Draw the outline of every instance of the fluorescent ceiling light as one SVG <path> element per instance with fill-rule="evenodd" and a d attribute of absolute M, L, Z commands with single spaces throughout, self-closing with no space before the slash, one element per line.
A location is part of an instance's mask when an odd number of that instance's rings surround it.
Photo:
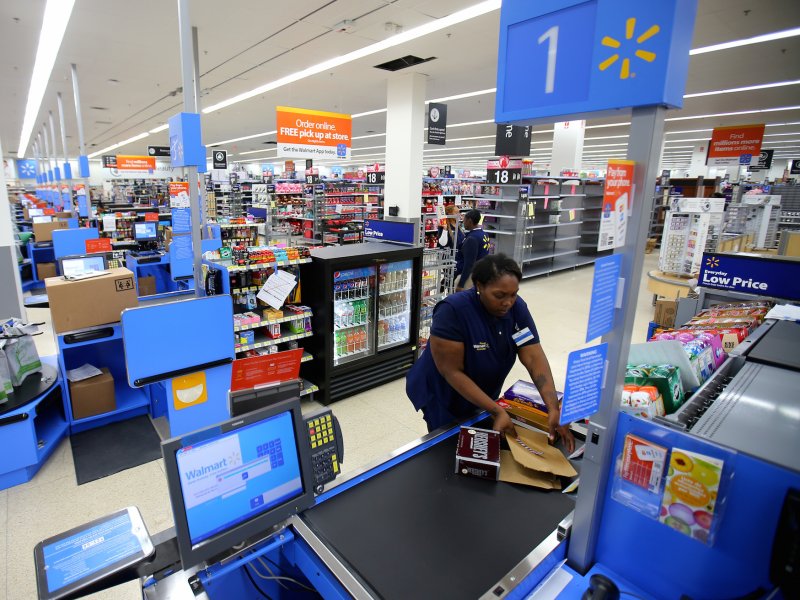
<path fill-rule="evenodd" d="M 780 87 L 800 84 L 800 80 L 793 80 L 791 81 L 787 81 L 756 85 L 721 90 L 702 92 L 690 94 L 686 94 L 682 97 L 686 99 L 691 98 L 733 93 Z"/>
<path fill-rule="evenodd" d="M 17 155 L 17 159 L 22 159 L 25 155 L 41 105 L 71 14 L 75 0 L 48 0 L 45 8 L 33 70 L 25 110 Z"/>
<path fill-rule="evenodd" d="M 710 141 L 710 138 L 692 138 L 688 139 L 666 140 L 663 142 L 672 144 L 673 143 L 689 142 L 698 141 Z"/>
<path fill-rule="evenodd" d="M 311 76 L 328 71 L 337 67 L 408 42 L 499 9 L 501 4 L 500 0 L 484 0 L 484 1 L 441 18 L 396 34 L 386 39 L 337 57 L 316 64 L 215 104 L 203 109 L 203 113 L 207 114 Z"/>
<path fill-rule="evenodd" d="M 112 145 L 88 155 L 88 158 L 93 158 L 100 155 L 104 153 L 118 148 L 134 142 L 140 140 L 149 136 L 149 132 L 144 132 L 142 133 Z"/>
<path fill-rule="evenodd" d="M 446 152 L 456 150 L 468 150 L 482 148 L 493 148 L 495 147 L 494 143 L 489 145 L 482 145 L 462 147 L 455 147 L 436 149 L 424 149 L 423 152 L 433 153 L 434 152 Z"/>
<path fill-rule="evenodd" d="M 714 130 L 710 128 L 705 129 L 685 130 L 679 131 L 675 131 L 665 132 L 665 135 L 670 135 L 687 134 L 692 133 L 709 132 Z"/>
<path fill-rule="evenodd" d="M 800 139 L 796 140 L 772 140 L 764 142 L 766 144 L 770 144 L 772 145 L 777 144 L 781 144 L 796 143 L 800 142 Z"/>
<path fill-rule="evenodd" d="M 358 113 L 352 114 L 351 117 L 353 119 L 387 112 L 388 108 L 379 109 Z"/>
<path fill-rule="evenodd" d="M 625 134 L 627 135 L 604 136 L 592 137 L 588 138 L 584 138 L 584 141 L 596 140 L 615 139 L 620 139 L 629 138 L 629 135 Z"/>
<path fill-rule="evenodd" d="M 352 148 L 352 151 L 357 151 L 370 150 L 377 149 L 386 148 L 385 144 L 380 146 L 367 147 L 357 148 Z"/>
<path fill-rule="evenodd" d="M 623 122 L 621 123 L 617 123 L 597 125 L 589 125 L 585 126 L 585 130 L 586 129 L 607 128 L 612 127 L 627 126 L 631 124 L 630 122 Z"/>
<path fill-rule="evenodd" d="M 359 136 L 352 137 L 351 140 L 367 139 L 370 138 L 381 137 L 386 136 L 386 135 L 385 131 L 384 133 L 380 133 L 367 135 Z"/>
<path fill-rule="evenodd" d="M 603 144 L 585 145 L 584 148 L 592 148 L 605 147 L 622 146 L 626 146 L 629 144 L 626 142 L 622 143 L 609 143 Z"/>
<path fill-rule="evenodd" d="M 170 125 L 166 124 L 163 124 L 149 131 L 150 134 L 154 134 L 168 129 Z"/>
<path fill-rule="evenodd" d="M 800 35 L 800 28 L 795 28 L 733 41 L 693 49 L 689 51 L 690 56 L 701 54 L 748 45 L 788 38 Z"/>
<path fill-rule="evenodd" d="M 444 102 L 461 99 L 482 95 L 491 94 L 496 92 L 496 88 L 488 88 L 490 89 L 481 90 L 470 92 L 444 97 L 428 100 L 425 101 L 425 104 L 429 104 L 433 102 Z"/>
<path fill-rule="evenodd" d="M 796 135 L 800 135 L 800 132 L 791 132 L 787 133 L 766 134 L 765 133 L 764 137 L 772 137 L 783 136 Z"/>
<path fill-rule="evenodd" d="M 458 138 L 452 138 L 447 140 L 448 142 L 463 141 L 475 140 L 482 139 L 493 139 L 496 137 L 493 133 L 492 135 L 481 136 L 477 136 Z"/>
<path fill-rule="evenodd" d="M 794 106 L 778 107 L 772 108 L 751 110 L 712 114 L 681 117 L 676 117 L 665 119 L 665 121 L 677 121 L 710 118 L 730 116 L 734 116 L 772 112 L 794 110 L 800 110 L 800 106 L 796 105 Z"/>
<path fill-rule="evenodd" d="M 467 122 L 448 124 L 447 127 L 448 129 L 456 127 L 461 127 L 465 126 L 485 124 L 490 123 L 494 123 L 494 119 L 486 119 L 488 120 L 483 120 Z"/>
<path fill-rule="evenodd" d="M 241 137 L 208 144 L 208 147 L 212 147 L 235 142 L 240 141 L 273 135 L 277 133 L 277 130 L 270 131 Z"/>

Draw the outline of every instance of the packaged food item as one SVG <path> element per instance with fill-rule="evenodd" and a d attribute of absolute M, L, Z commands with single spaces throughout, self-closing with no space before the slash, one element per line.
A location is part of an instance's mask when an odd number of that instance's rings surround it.
<path fill-rule="evenodd" d="M 498 480 L 500 472 L 500 433 L 496 431 L 471 427 L 461 427 L 458 439 L 455 468 L 455 472 L 463 475 L 493 480 Z"/>
<path fill-rule="evenodd" d="M 724 465 L 723 460 L 679 448 L 673 448 L 671 454 L 665 487 L 660 510 L 659 521 L 686 535 L 704 543 L 709 543 L 709 535 L 713 529 L 720 482 Z"/>
<path fill-rule="evenodd" d="M 653 493 L 659 492 L 667 456 L 667 448 L 630 433 L 625 438 L 622 455 L 622 461 L 620 469 L 620 477 Z"/>
<path fill-rule="evenodd" d="M 672 414 L 684 403 L 685 394 L 678 367 L 671 365 L 655 365 L 643 364 L 641 365 L 627 365 L 625 384 L 632 384 L 638 386 L 653 386 L 658 390 L 662 398 L 665 414 Z"/>
<path fill-rule="evenodd" d="M 524 404 L 541 411 L 546 414 L 548 412 L 548 408 L 534 384 L 530 382 L 522 380 L 517 380 L 509 389 L 504 392 L 503 398 L 507 400 L 511 400 L 521 404 Z M 563 397 L 563 392 L 557 391 L 557 398 L 560 404 Z"/>
<path fill-rule="evenodd" d="M 620 407 L 623 412 L 646 419 L 651 419 L 656 416 L 665 416 L 663 400 L 659 392 L 655 387 L 648 386 L 624 385 Z"/>

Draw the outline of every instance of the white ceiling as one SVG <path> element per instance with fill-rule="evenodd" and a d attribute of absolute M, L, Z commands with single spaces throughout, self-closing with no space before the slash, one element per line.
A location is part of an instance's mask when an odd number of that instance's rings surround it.
<path fill-rule="evenodd" d="M 44 123 L 50 110 L 57 116 L 56 93 L 64 95 L 69 156 L 79 154 L 69 64 L 78 65 L 84 125 L 89 154 L 158 126 L 182 108 L 177 9 L 176 0 L 77 0 L 37 122 Z M 473 4 L 478 0 L 296 0 L 290 2 L 192 0 L 191 21 L 198 29 L 202 106 L 208 106 L 319 62 L 387 38 L 395 32 L 386 23 L 401 25 L 405 31 Z M 388 73 L 372 66 L 408 54 L 437 58 L 418 67 L 428 76 L 427 99 L 495 87 L 499 10 L 206 115 L 201 119 L 205 144 L 274 130 L 276 104 L 356 114 L 385 107 Z M 0 137 L 9 156 L 17 148 L 45 2 L 41 0 L 3 0 L 0 4 Z M 800 36 L 787 39 L 692 56 L 686 94 L 800 79 Z M 800 26 L 800 3 L 795 0 L 699 0 L 693 48 Z M 669 112 L 670 118 L 800 105 L 800 84 L 777 88 L 686 99 L 683 110 Z M 768 137 L 764 147 L 784 147 L 800 157 L 800 109 L 758 114 L 668 121 L 667 133 L 754 122 L 795 124 L 767 128 L 767 134 L 795 133 L 799 135 Z M 450 124 L 493 119 L 494 94 L 448 102 L 448 120 Z M 458 141 L 453 138 L 494 136 L 493 123 L 449 128 L 447 148 L 492 145 L 491 138 Z M 385 136 L 353 141 L 353 154 L 365 156 L 364 162 L 381 161 Z M 354 119 L 353 136 L 385 132 L 385 113 Z M 166 130 L 120 148 L 119 152 L 144 154 L 147 145 L 167 145 Z M 233 154 L 270 148 L 263 142 L 276 139 L 272 135 L 225 145 Z M 626 135 L 628 126 L 587 129 L 586 138 Z M 546 161 L 553 133 L 534 135 L 536 154 Z M 666 139 L 701 139 L 711 137 L 709 132 L 666 135 Z M 628 121 L 625 117 L 589 120 L 590 126 Z M 275 151 L 233 158 L 270 160 Z M 588 140 L 586 146 L 626 142 L 621 139 Z M 447 164 L 465 160 L 485 165 L 486 153 L 478 159 L 452 157 Z M 346 19 L 355 21 L 347 33 L 337 27 Z M 624 151 L 625 146 L 603 146 L 594 150 Z M 584 157 L 604 158 L 604 154 L 591 152 Z M 771 144 L 782 138 L 796 143 Z M 426 157 L 449 152 L 426 152 Z"/>

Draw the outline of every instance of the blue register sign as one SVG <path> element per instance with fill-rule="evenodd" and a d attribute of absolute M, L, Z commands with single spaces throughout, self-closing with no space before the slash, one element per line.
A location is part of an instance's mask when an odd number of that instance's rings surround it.
<path fill-rule="evenodd" d="M 364 221 L 364 238 L 367 239 L 413 245 L 416 243 L 418 232 L 418 225 L 412 222 L 369 219 Z"/>
<path fill-rule="evenodd" d="M 778 257 L 768 257 L 753 255 L 704 253 L 697 283 L 703 287 L 733 291 L 792 300 L 800 300 L 800 260 Z"/>
<path fill-rule="evenodd" d="M 697 0 L 536 0 L 502 0 L 495 121 L 499 123 L 526 123 L 581 118 L 590 113 L 613 113 L 629 107 L 661 105 L 678 108 L 682 106 Z"/>

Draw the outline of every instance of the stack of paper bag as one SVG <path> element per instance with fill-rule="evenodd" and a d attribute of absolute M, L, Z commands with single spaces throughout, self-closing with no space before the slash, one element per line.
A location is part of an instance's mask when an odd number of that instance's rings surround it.
<path fill-rule="evenodd" d="M 546 489 L 561 489 L 560 477 L 573 477 L 578 474 L 561 451 L 548 443 L 548 437 L 546 433 L 541 433 L 517 427 L 518 438 L 507 435 L 505 436 L 511 451 L 501 450 L 501 463 L 499 480 L 507 482 L 526 485 Z"/>

